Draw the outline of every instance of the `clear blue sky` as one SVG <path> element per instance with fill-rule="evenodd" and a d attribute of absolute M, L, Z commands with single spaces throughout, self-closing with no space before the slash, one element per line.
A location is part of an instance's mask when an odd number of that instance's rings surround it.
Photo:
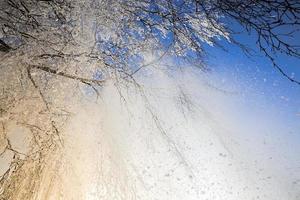
<path fill-rule="evenodd" d="M 256 111 L 259 109 L 264 111 L 266 119 L 269 114 L 273 121 L 274 117 L 270 115 L 277 115 L 277 121 L 273 123 L 280 123 L 281 127 L 288 132 L 292 131 L 300 137 L 300 85 L 291 82 L 281 74 L 273 67 L 271 62 L 259 52 L 255 42 L 255 35 L 250 35 L 244 33 L 239 36 L 239 41 L 246 44 L 251 48 L 257 51 L 257 55 L 249 58 L 244 54 L 240 48 L 227 42 L 223 41 L 221 42 L 229 52 L 226 52 L 218 48 L 212 47 L 205 47 L 210 55 L 208 61 L 208 66 L 212 69 L 212 73 L 218 74 L 219 82 L 217 83 L 218 87 L 238 89 L 244 97 L 244 106 L 249 106 L 248 110 L 249 114 L 254 116 Z M 300 81 L 300 59 L 297 59 L 281 55 L 277 55 L 276 60 L 285 71 L 296 79 Z M 246 115 L 244 111 L 242 115 Z M 252 109 L 251 107 L 256 107 Z"/>

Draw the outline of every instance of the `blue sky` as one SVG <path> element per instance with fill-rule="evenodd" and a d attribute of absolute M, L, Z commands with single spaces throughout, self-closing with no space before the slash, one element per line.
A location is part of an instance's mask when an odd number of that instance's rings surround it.
<path fill-rule="evenodd" d="M 218 80 L 214 83 L 219 87 L 231 90 L 238 90 L 241 94 L 240 102 L 240 107 L 236 109 L 237 118 L 246 115 L 252 116 L 252 123 L 255 124 L 255 115 L 259 114 L 266 119 L 270 117 L 270 124 L 274 123 L 274 127 L 280 129 L 283 134 L 290 132 L 294 132 L 300 140 L 300 85 L 293 83 L 283 76 L 273 67 L 271 62 L 259 52 L 255 42 L 255 35 L 248 35 L 248 33 L 242 33 L 239 37 L 239 41 L 246 44 L 251 48 L 256 50 L 256 55 L 250 58 L 245 55 L 240 48 L 225 41 L 221 41 L 228 51 L 227 52 L 215 47 L 206 47 L 207 52 L 210 54 L 208 60 L 208 65 Z M 297 59 L 282 55 L 277 55 L 276 60 L 285 71 L 296 79 L 300 81 L 300 59 Z"/>
<path fill-rule="evenodd" d="M 207 64 L 210 72 L 213 76 L 211 82 L 218 88 L 240 93 L 238 95 L 239 101 L 234 103 L 240 104 L 240 107 L 236 109 L 237 118 L 247 115 L 251 116 L 248 122 L 255 123 L 255 116 L 258 111 L 264 120 L 277 121 L 275 128 L 279 129 L 279 124 L 283 132 L 297 132 L 300 141 L 300 85 L 292 82 L 282 75 L 278 70 L 274 68 L 270 60 L 261 53 L 256 45 L 256 35 L 253 33 L 250 34 L 244 31 L 240 26 L 235 23 L 227 22 L 231 27 L 242 34 L 234 36 L 238 41 L 254 50 L 253 56 L 247 57 L 239 47 L 224 40 L 220 40 L 220 44 L 224 46 L 227 51 L 225 51 L 220 48 L 210 46 L 203 44 L 205 49 L 208 54 L 207 60 Z M 282 54 L 273 54 L 280 67 L 291 77 L 300 81 L 300 59 L 293 58 Z M 297 36 L 295 34 L 295 43 L 299 43 Z M 169 43 L 167 38 L 163 43 Z"/>

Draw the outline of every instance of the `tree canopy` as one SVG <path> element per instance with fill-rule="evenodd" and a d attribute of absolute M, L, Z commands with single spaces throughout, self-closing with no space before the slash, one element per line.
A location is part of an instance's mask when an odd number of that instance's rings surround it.
<path fill-rule="evenodd" d="M 299 58 L 299 46 L 292 38 L 299 36 L 300 2 L 296 0 L 282 0 L 278 1 L 262 0 L 230 0 L 226 1 L 216 0 L 142 0 L 138 1 L 128 0 L 118 0 L 114 1 L 102 0 L 78 0 L 74 1 L 64 0 L 5 0 L 0 3 L 1 7 L 0 16 L 0 51 L 5 52 L 23 51 L 30 58 L 36 58 L 26 63 L 32 67 L 62 76 L 66 75 L 59 66 L 61 61 L 82 57 L 93 62 L 100 62 L 102 71 L 104 66 L 124 77 L 129 77 L 145 66 L 143 53 L 150 51 L 160 52 L 161 56 L 167 54 L 191 61 L 199 66 L 204 66 L 205 44 L 221 47 L 220 40 L 224 39 L 242 48 L 247 54 L 250 50 L 242 43 L 234 38 L 237 32 L 230 26 L 233 21 L 239 23 L 247 32 L 255 34 L 257 46 L 264 55 L 269 58 L 275 68 L 291 81 L 299 84 L 299 81 L 292 78 L 276 63 L 276 53 L 282 53 L 289 56 Z M 82 81 L 93 85 L 96 80 L 87 80 L 77 77 Z M 57 66 L 47 63 L 51 59 L 57 59 Z M 74 75 L 67 75 L 68 79 Z"/>

